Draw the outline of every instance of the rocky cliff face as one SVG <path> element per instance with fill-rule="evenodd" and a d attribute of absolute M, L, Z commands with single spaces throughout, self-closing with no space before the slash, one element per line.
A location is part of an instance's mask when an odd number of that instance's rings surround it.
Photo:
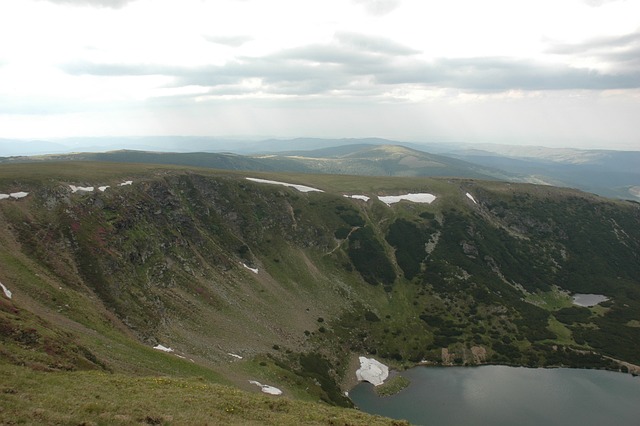
<path fill-rule="evenodd" d="M 600 354 L 639 364 L 640 272 L 640 205 L 612 201 L 569 190 L 462 180 L 393 179 L 352 177 L 288 176 L 279 180 L 301 180 L 326 192 L 303 193 L 291 188 L 247 181 L 243 175 L 170 169 L 117 171 L 94 183 L 86 169 L 56 177 L 30 178 L 27 164 L 23 172 L 0 179 L 0 184 L 29 191 L 27 198 L 0 201 L 0 279 L 16 296 L 2 299 L 3 342 L 12 344 L 0 356 L 13 362 L 32 362 L 54 369 L 56 361 L 69 368 L 91 365 L 98 368 L 141 368 L 145 360 L 128 360 L 114 348 L 129 338 L 150 347 L 161 343 L 182 356 L 213 366 L 230 361 L 229 353 L 249 359 L 268 353 L 280 367 L 305 377 L 315 370 L 328 370 L 333 381 L 345 372 L 346 360 L 354 353 L 369 353 L 396 363 L 435 362 L 457 363 L 494 362 L 533 365 L 557 364 L 611 366 Z M 375 199 L 378 194 L 394 195 L 418 191 L 431 192 L 438 198 L 431 204 L 403 202 L 389 206 Z M 568 292 L 604 294 L 611 300 L 591 308 L 572 306 Z M 71 192 L 69 185 L 111 185 L 106 191 Z M 356 187 L 373 199 L 365 201 L 342 196 Z M 134 173 L 133 185 L 117 186 Z M 322 359 L 308 358 L 299 354 L 321 354 Z M 32 348 L 43 355 L 35 357 L 26 353 Z M 325 396 L 333 392 L 327 384 Z"/>

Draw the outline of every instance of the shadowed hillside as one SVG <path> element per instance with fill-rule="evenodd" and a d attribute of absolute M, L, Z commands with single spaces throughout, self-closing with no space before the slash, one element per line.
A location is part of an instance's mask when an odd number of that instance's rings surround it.
<path fill-rule="evenodd" d="M 343 392 L 354 382 L 353 360 L 356 355 L 373 356 L 399 369 L 423 361 L 444 365 L 490 363 L 537 366 L 560 365 L 628 370 L 610 358 L 638 364 L 640 293 L 640 204 L 609 200 L 568 189 L 463 179 L 238 173 L 168 166 L 72 162 L 4 165 L 0 169 L 0 193 L 29 195 L 0 199 L 0 281 L 12 295 L 0 294 L 1 366 L 7 373 L 36 379 L 41 373 L 47 383 L 63 383 L 75 371 L 92 371 L 110 375 L 103 386 L 113 386 L 121 375 L 136 377 L 153 393 L 164 388 L 151 386 L 148 377 L 168 377 L 172 386 L 222 383 L 246 391 L 260 392 L 251 380 L 279 387 L 286 396 L 250 402 L 269 405 L 269 422 L 278 423 L 277 413 L 300 409 L 292 399 L 351 407 Z M 405 201 L 386 205 L 377 196 L 421 193 L 436 195 L 433 204 Z M 610 300 L 590 308 L 571 305 L 570 293 L 598 293 Z M 323 192 L 302 192 L 292 187 L 246 180 L 248 176 L 317 188 Z M 28 384 L 3 385 L 6 389 L 27 392 Z M 48 421 L 56 421 L 55 404 L 50 404 Z M 94 414 L 109 410 L 98 402 Z M 343 195 L 368 196 L 369 200 L 347 198 Z M 76 375 L 90 384 L 92 375 Z M 219 398 L 235 395 L 230 387 Z M 172 353 L 153 349 L 158 344 Z"/>

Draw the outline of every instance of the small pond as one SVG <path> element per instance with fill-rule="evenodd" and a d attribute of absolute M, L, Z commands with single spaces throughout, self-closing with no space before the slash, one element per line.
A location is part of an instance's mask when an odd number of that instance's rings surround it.
<path fill-rule="evenodd" d="M 596 305 L 602 302 L 609 300 L 606 296 L 597 294 L 575 294 L 572 296 L 573 304 L 584 307 L 591 307 Z"/>

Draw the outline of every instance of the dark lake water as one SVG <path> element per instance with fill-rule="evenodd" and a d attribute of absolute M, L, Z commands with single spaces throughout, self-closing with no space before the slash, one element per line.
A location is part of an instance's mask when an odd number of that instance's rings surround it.
<path fill-rule="evenodd" d="M 563 369 L 536 369 L 499 366 L 482 366 L 478 367 L 417 367 L 400 373 L 411 380 L 410 386 L 394 396 L 381 398 L 374 393 L 373 386 L 367 383 L 361 383 L 349 392 L 349 396 L 362 411 L 399 419 L 405 419 L 417 425 L 577 425 L 581 426 L 594 425 L 640 425 L 640 378 L 626 374 L 595 370 Z"/>

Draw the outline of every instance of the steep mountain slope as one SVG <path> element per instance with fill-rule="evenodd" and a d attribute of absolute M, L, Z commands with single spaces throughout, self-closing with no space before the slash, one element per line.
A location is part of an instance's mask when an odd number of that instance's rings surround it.
<path fill-rule="evenodd" d="M 640 204 L 609 200 L 567 189 L 459 179 L 402 178 L 251 173 L 251 177 L 305 185 L 324 191 L 305 192 L 268 182 L 246 180 L 249 174 L 166 166 L 72 162 L 4 165 L 0 168 L 0 193 L 29 195 L 0 199 L 0 281 L 12 295 L 0 295 L 1 365 L 23 365 L 35 370 L 99 370 L 132 375 L 200 376 L 208 381 L 230 383 L 245 390 L 259 391 L 249 379 L 279 387 L 290 397 L 350 406 L 342 392 L 353 379 L 352 357 L 367 354 L 399 367 L 419 362 L 468 364 L 490 362 L 524 365 L 562 365 L 623 368 L 610 357 L 640 365 Z M 408 201 L 385 205 L 377 196 L 428 193 L 437 196 L 431 205 Z M 604 294 L 610 300 L 592 308 L 573 306 L 568 292 Z M 159 344 L 175 352 L 166 354 L 151 348 Z M 369 200 L 347 198 L 343 195 L 367 195 Z"/>

